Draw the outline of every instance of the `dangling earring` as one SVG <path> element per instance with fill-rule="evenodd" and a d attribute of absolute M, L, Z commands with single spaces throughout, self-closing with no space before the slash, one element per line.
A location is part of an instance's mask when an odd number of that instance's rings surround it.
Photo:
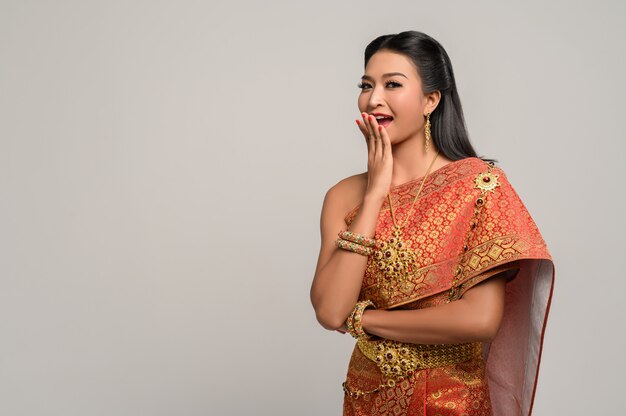
<path fill-rule="evenodd" d="M 430 129 L 431 125 L 430 120 L 430 112 L 426 114 L 427 118 L 427 120 L 425 126 L 425 152 L 428 152 L 429 148 L 429 145 L 431 137 L 431 133 Z"/>

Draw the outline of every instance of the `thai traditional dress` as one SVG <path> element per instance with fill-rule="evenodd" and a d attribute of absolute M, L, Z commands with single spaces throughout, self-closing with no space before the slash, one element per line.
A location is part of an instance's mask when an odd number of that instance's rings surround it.
<path fill-rule="evenodd" d="M 357 341 L 349 363 L 344 389 L 344 415 L 430 415 L 466 415 L 525 416 L 531 414 L 536 388 L 544 334 L 554 285 L 554 267 L 550 253 L 534 221 L 501 168 L 474 156 L 449 163 L 429 174 L 409 218 L 407 215 L 422 179 L 418 178 L 390 188 L 390 196 L 397 221 L 407 223 L 402 229 L 403 246 L 398 247 L 387 199 L 382 205 L 375 234 L 376 250 L 368 259 L 359 300 L 372 300 L 377 309 L 415 309 L 433 307 L 457 300 L 471 287 L 497 274 L 507 274 L 504 316 L 497 334 L 491 342 L 471 342 L 460 344 L 412 344 L 376 337 Z M 357 214 L 360 204 L 347 213 L 345 221 L 348 227 Z M 392 271 L 405 270 L 400 277 Z"/>

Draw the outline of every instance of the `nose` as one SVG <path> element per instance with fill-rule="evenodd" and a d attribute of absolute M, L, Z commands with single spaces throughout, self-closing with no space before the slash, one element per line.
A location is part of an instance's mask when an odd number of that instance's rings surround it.
<path fill-rule="evenodd" d="M 384 85 L 380 84 L 372 88 L 370 94 L 369 93 L 368 105 L 371 110 L 383 104 L 384 102 Z"/>

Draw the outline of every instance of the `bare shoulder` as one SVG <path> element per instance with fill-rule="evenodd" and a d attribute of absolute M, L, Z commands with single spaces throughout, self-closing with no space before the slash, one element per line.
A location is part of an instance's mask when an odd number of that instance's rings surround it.
<path fill-rule="evenodd" d="M 327 192 L 326 199 L 341 212 L 345 214 L 351 209 L 361 203 L 367 186 L 367 172 L 352 175 L 341 180 L 331 187 Z"/>
<path fill-rule="evenodd" d="M 350 209 L 360 203 L 367 184 L 367 173 L 350 176 L 339 181 L 328 190 L 324 198 L 320 220 L 321 240 L 321 246 L 315 273 L 317 275 L 318 271 L 328 262 L 332 253 L 336 248 L 334 242 L 337 237 L 338 231 L 345 227 L 344 217 Z"/>

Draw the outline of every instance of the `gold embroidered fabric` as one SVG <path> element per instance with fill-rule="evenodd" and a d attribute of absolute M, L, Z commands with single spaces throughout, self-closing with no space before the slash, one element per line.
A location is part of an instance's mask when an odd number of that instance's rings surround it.
<path fill-rule="evenodd" d="M 497 409 L 512 409 L 509 402 L 511 398 L 527 407 L 534 396 L 528 397 L 522 381 L 529 374 L 534 377 L 539 360 L 522 355 L 540 348 L 541 335 L 534 326 L 533 339 L 528 336 L 531 304 L 540 308 L 538 316 L 547 315 L 545 290 L 551 286 L 534 286 L 522 279 L 534 279 L 531 261 L 539 259 L 552 261 L 547 246 L 533 220 L 501 168 L 490 165 L 478 158 L 471 157 L 447 164 L 429 175 L 415 204 L 413 214 L 406 217 L 422 177 L 393 187 L 390 191 L 394 213 L 399 218 L 407 218 L 403 233 L 406 249 L 413 253 L 410 271 L 402 281 L 391 279 L 383 273 L 387 269 L 380 255 L 369 257 L 358 300 L 372 300 L 379 309 L 415 309 L 440 306 L 450 300 L 449 294 L 454 292 L 453 300 L 458 299 L 474 286 L 502 272 L 508 272 L 507 307 L 501 328 L 491 349 L 481 342 L 458 344 L 408 344 L 382 338 L 358 341 L 352 354 L 345 383 L 344 416 L 387 415 L 402 416 L 425 415 L 493 415 L 485 368 L 491 364 L 493 377 L 508 377 L 494 382 L 509 386 L 511 391 L 496 394 Z M 374 237 L 379 241 L 387 241 L 393 236 L 394 226 L 389 210 L 389 203 L 385 200 L 381 208 Z M 358 213 L 359 205 L 346 214 L 345 223 L 349 226 Z M 485 361 L 483 354 L 497 350 L 491 363 Z M 532 297 L 529 287 L 541 291 L 541 297 Z M 507 360 L 510 351 L 517 359 Z M 515 414 L 507 410 L 496 415 Z M 535 383 L 537 378 L 529 378 L 528 383 Z M 510 337 L 503 341 L 502 334 Z"/>
<path fill-rule="evenodd" d="M 395 282 L 382 273 L 377 256 L 373 255 L 368 260 L 359 299 L 370 299 L 381 309 L 389 309 L 448 290 L 454 287 L 467 287 L 466 283 L 484 272 L 501 265 L 525 258 L 541 258 L 549 255 L 546 244 L 538 229 L 502 170 L 496 166 L 492 168 L 479 158 L 467 158 L 444 166 L 430 174 L 414 207 L 415 214 L 407 220 L 405 228 L 407 249 L 415 254 L 414 265 L 403 282 Z M 419 178 L 391 188 L 390 196 L 398 218 L 406 217 Z M 387 241 L 392 235 L 394 228 L 389 212 L 389 203 L 384 201 L 380 212 L 375 237 L 379 241 Z M 349 226 L 358 212 L 359 205 L 346 215 L 345 222 Z M 474 218 L 478 199 L 482 200 L 478 216 Z"/>

